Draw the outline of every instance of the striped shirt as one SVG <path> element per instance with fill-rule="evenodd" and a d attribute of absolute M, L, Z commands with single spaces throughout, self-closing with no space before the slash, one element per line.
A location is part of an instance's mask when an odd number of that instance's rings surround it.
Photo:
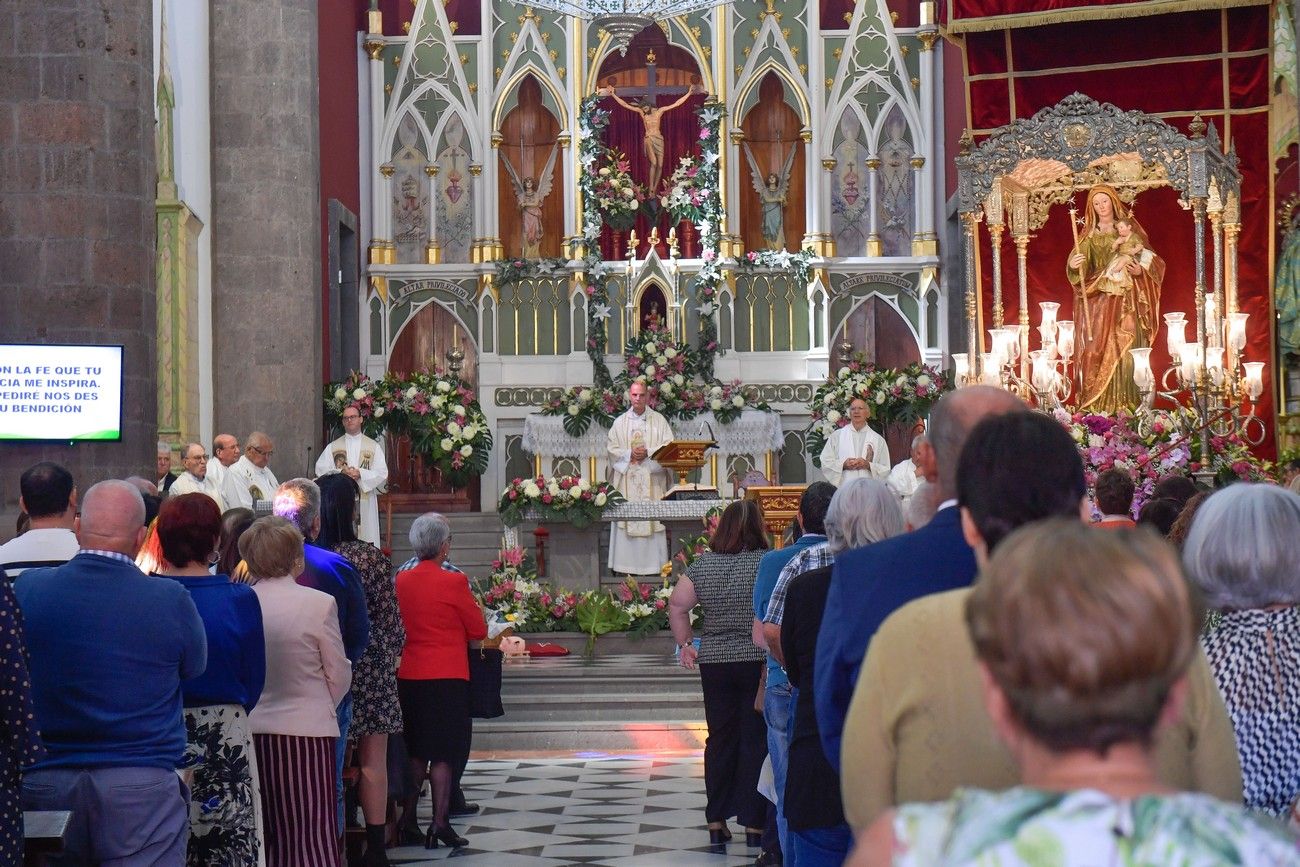
<path fill-rule="evenodd" d="M 782 570 L 779 576 L 763 619 L 765 623 L 780 625 L 783 617 L 784 607 L 790 584 L 794 578 L 806 572 L 832 565 L 835 559 L 828 543 L 823 542 L 812 546 L 796 554 Z"/>

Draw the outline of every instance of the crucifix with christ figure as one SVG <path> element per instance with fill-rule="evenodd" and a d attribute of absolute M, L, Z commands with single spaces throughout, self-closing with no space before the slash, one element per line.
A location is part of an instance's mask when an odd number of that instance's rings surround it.
<path fill-rule="evenodd" d="M 651 51 L 647 56 L 647 75 L 645 87 L 625 87 L 621 96 L 612 85 L 598 88 L 597 95 L 612 97 L 621 106 L 636 113 L 642 121 L 644 132 L 643 146 L 648 165 L 647 187 L 652 195 L 657 195 L 663 171 L 665 144 L 661 123 L 664 114 L 683 105 L 692 94 L 706 92 L 702 86 L 693 84 L 683 90 L 679 87 L 661 86 L 658 81 L 655 53 Z M 681 92 L 680 98 L 671 103 L 661 107 L 657 105 L 657 99 L 660 94 L 669 96 Z M 624 96 L 637 100 L 635 104 L 625 100 Z"/>

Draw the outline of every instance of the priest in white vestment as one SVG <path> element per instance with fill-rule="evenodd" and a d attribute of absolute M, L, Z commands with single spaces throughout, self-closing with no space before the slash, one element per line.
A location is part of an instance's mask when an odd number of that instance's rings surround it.
<path fill-rule="evenodd" d="M 274 474 L 268 467 L 269 460 L 274 452 L 274 444 L 268 435 L 256 430 L 248 436 L 244 448 L 244 454 L 226 470 L 223 488 L 230 507 L 253 508 L 254 502 L 261 500 L 273 500 L 279 484 Z"/>
<path fill-rule="evenodd" d="M 886 481 L 886 485 L 899 499 L 905 512 L 908 503 L 916 491 L 922 480 L 918 472 L 917 462 L 921 445 L 926 442 L 925 434 L 919 434 L 912 439 L 910 457 L 892 468 Z"/>
<path fill-rule="evenodd" d="M 850 423 L 835 431 L 829 436 L 820 456 L 822 472 L 828 482 L 838 487 L 858 478 L 873 478 L 884 482 L 889 476 L 891 465 L 888 447 L 883 437 L 868 426 L 869 413 L 866 401 L 859 397 L 851 401 L 849 408 Z"/>
<path fill-rule="evenodd" d="M 223 492 L 225 497 L 225 490 L 224 486 L 228 468 L 238 461 L 241 451 L 238 441 L 232 434 L 219 434 L 214 438 L 212 454 L 207 462 L 207 477 L 213 480 Z"/>
<path fill-rule="evenodd" d="M 649 456 L 673 440 L 673 433 L 666 419 L 647 405 L 647 390 L 644 383 L 634 381 L 629 390 L 630 409 L 616 419 L 608 434 L 607 448 L 614 486 L 629 502 L 659 500 L 665 491 L 665 470 Z M 609 567 L 612 572 L 641 576 L 659 576 L 662 565 L 668 560 L 667 536 L 663 525 L 656 521 L 622 521 L 611 524 Z"/>
<path fill-rule="evenodd" d="M 362 419 L 357 408 L 351 406 L 344 409 L 341 420 L 346 433 L 327 445 L 317 460 L 315 468 L 317 476 L 336 471 L 344 473 L 356 481 L 360 490 L 360 524 L 357 534 L 359 540 L 380 546 L 378 507 L 378 496 L 388 479 L 388 470 L 383 450 L 378 442 L 361 433 Z"/>
<path fill-rule="evenodd" d="M 208 457 L 199 443 L 191 443 L 186 445 L 182 451 L 182 462 L 185 469 L 168 488 L 167 495 L 172 497 L 193 493 L 204 493 L 214 501 L 223 513 L 227 506 L 220 487 L 211 479 L 207 477 L 207 463 Z"/>

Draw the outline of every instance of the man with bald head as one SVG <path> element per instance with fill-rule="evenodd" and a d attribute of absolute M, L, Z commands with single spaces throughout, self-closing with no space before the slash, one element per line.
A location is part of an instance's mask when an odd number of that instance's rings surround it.
<path fill-rule="evenodd" d="M 174 770 L 186 750 L 186 734 L 182 714 L 181 682 L 205 671 L 207 650 L 204 627 L 188 591 L 178 581 L 143 575 L 133 559 L 145 535 L 145 505 L 138 489 L 126 481 L 108 480 L 92 486 L 83 498 L 75 529 L 81 550 L 64 566 L 27 570 L 14 584 L 24 618 L 36 717 L 48 755 L 23 776 L 23 809 L 71 811 L 63 858 L 69 863 L 184 864 L 188 829 L 188 793 Z"/>
<path fill-rule="evenodd" d="M 1009 392 L 988 386 L 969 386 L 944 395 L 931 412 L 928 439 L 917 448 L 917 462 L 921 475 L 938 489 L 939 508 L 928 524 L 918 530 L 837 555 L 817 644 L 814 672 L 814 693 L 819 731 L 826 757 L 838 772 L 842 730 L 863 658 L 875 630 L 891 613 L 916 598 L 971 585 L 977 573 L 974 552 L 963 536 L 956 498 L 957 463 L 968 434 L 984 417 L 1025 410 L 1025 404 Z"/>
<path fill-rule="evenodd" d="M 220 485 L 207 475 L 208 457 L 200 443 L 189 443 L 184 446 L 181 453 L 184 470 L 176 479 L 168 490 L 168 496 L 174 497 L 191 493 L 202 493 L 210 497 L 222 512 L 226 511 L 227 505 Z"/>
<path fill-rule="evenodd" d="M 224 486 L 228 468 L 237 462 L 241 455 L 241 449 L 237 439 L 233 435 L 224 433 L 214 436 L 211 456 L 207 463 L 207 475 L 222 489 L 224 497 Z"/>
<path fill-rule="evenodd" d="M 226 470 L 223 490 L 229 508 L 253 508 L 255 501 L 273 499 L 279 484 L 274 474 L 268 467 L 269 460 L 274 453 L 274 442 L 265 432 L 253 431 L 246 439 L 242 456 Z"/>

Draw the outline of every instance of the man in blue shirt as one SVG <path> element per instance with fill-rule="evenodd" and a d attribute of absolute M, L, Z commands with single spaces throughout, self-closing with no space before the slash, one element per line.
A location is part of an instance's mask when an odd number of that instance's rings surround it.
<path fill-rule="evenodd" d="M 795 556 L 813 546 L 826 542 L 824 520 L 836 487 L 820 480 L 808 486 L 801 497 L 797 520 L 803 533 L 793 545 L 768 552 L 761 560 L 756 578 L 753 603 L 755 619 L 753 630 L 755 643 L 764 648 L 762 622 L 782 570 Z M 792 706 L 791 686 L 782 666 L 769 651 L 767 658 L 767 676 L 764 697 L 764 715 L 768 728 L 768 749 L 773 771 L 774 785 L 777 796 L 777 825 L 785 866 L 790 867 L 794 864 L 792 849 L 788 842 L 788 827 L 781 808 L 781 800 L 784 795 Z"/>
<path fill-rule="evenodd" d="M 346 654 L 355 667 L 368 645 L 370 626 L 364 588 L 359 575 L 350 563 L 342 556 L 312 544 L 320 531 L 320 489 L 314 481 L 299 477 L 282 483 L 277 490 L 273 502 L 273 514 L 290 520 L 302 532 L 307 543 L 304 547 L 304 572 L 296 578 L 297 583 L 330 594 L 336 601 L 340 630 Z M 344 828 L 342 774 L 353 707 L 353 698 L 351 690 L 336 709 L 340 734 L 336 744 L 336 797 L 339 829 Z"/>
<path fill-rule="evenodd" d="M 139 490 L 123 480 L 99 482 L 85 494 L 76 528 L 81 551 L 64 566 L 26 570 L 14 585 L 25 622 L 34 704 L 48 755 L 24 776 L 23 809 L 72 811 L 63 856 L 68 863 L 184 864 L 188 831 L 188 793 L 174 770 L 185 750 L 181 681 L 204 673 L 207 649 L 204 627 L 189 593 L 176 581 L 144 575 L 132 561 L 144 537 L 145 506 Z"/>

